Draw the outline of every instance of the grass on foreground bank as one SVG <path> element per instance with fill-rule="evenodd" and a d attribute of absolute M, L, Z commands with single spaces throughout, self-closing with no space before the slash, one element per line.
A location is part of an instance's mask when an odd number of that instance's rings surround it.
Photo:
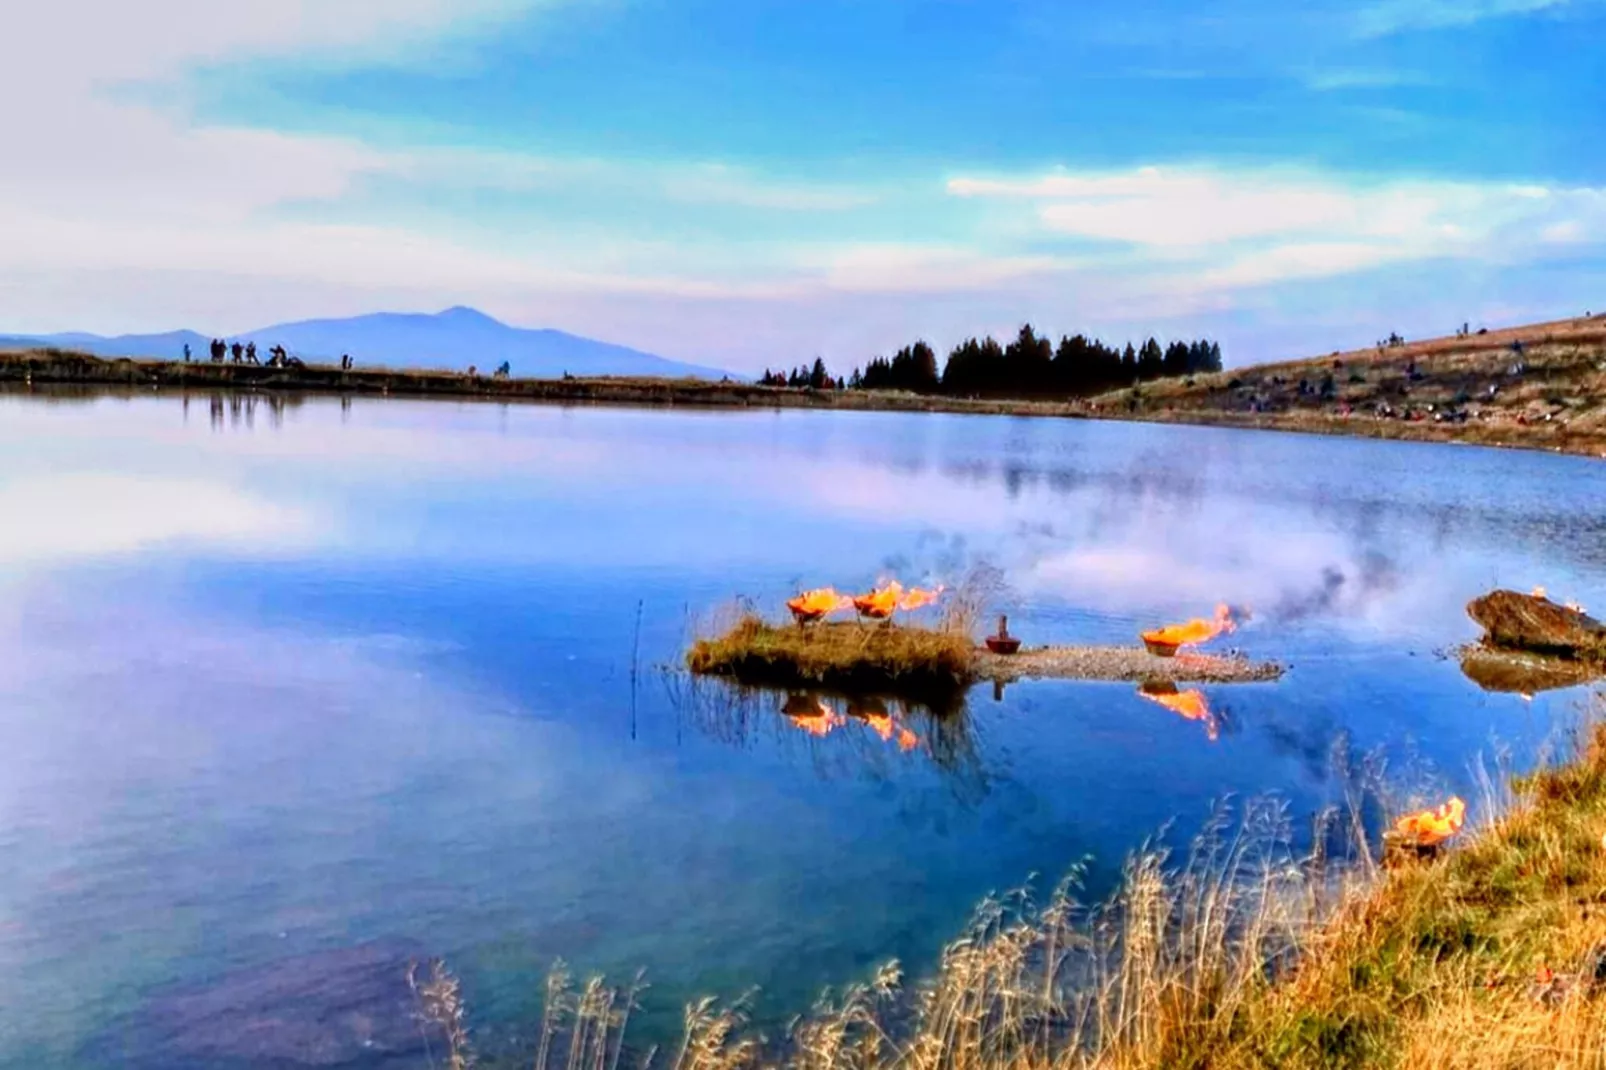
<path fill-rule="evenodd" d="M 1606 935 L 1606 727 L 1595 726 L 1570 764 L 1517 779 L 1504 814 L 1437 859 L 1381 869 L 1368 862 L 1329 868 L 1320 856 L 1292 857 L 1285 813 L 1270 801 L 1250 804 L 1236 823 L 1218 815 L 1180 866 L 1151 849 L 1129 860 L 1116 896 L 1098 908 L 1080 906 L 1068 881 L 1040 906 L 1023 895 L 983 902 L 969 931 L 947 947 L 933 979 L 903 988 L 895 965 L 821 1003 L 780 1038 L 762 1038 L 748 1028 L 744 1007 L 707 1000 L 686 1007 L 683 1040 L 663 1058 L 629 1049 L 624 1036 L 641 987 L 615 991 L 596 980 L 574 993 L 560 968 L 549 985 L 534 1070 L 616 1070 L 628 1049 L 630 1067 L 668 1064 L 672 1070 L 1041 1070 L 1276 1067 L 1545 1068 L 1606 1066 L 1606 977 L 1599 957 Z M 451 975 L 438 972 L 418 988 L 423 1008 L 454 1040 L 443 1064 L 463 1068 L 473 1063 L 462 1001 Z M 1357 796 L 1327 816 L 1326 830 L 1359 834 Z"/>
<path fill-rule="evenodd" d="M 889 622 L 873 624 L 828 622 L 806 627 L 773 624 L 750 612 L 718 636 L 696 640 L 687 655 L 687 669 L 697 674 L 728 676 L 748 686 L 780 688 L 817 687 L 854 693 L 891 694 L 914 699 L 928 699 L 940 706 L 969 686 L 975 679 L 975 644 L 965 629 L 945 623 L 935 628 Z"/>

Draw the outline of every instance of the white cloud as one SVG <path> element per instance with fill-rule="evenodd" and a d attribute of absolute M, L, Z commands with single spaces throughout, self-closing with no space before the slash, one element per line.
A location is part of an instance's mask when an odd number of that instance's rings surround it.
<path fill-rule="evenodd" d="M 1380 37 L 1413 30 L 1432 30 L 1468 25 L 1494 18 L 1528 15 L 1568 6 L 1574 0 L 1382 0 L 1358 10 L 1356 17 L 1356 32 L 1363 37 Z"/>
<path fill-rule="evenodd" d="M 1384 69 L 1342 68 L 1309 72 L 1301 77 L 1306 87 L 1316 92 L 1331 92 L 1359 89 L 1379 89 L 1412 86 L 1423 86 L 1432 84 L 1432 80 L 1421 74 L 1408 71 Z"/>
<path fill-rule="evenodd" d="M 1456 256 L 1501 260 L 1535 255 L 1544 242 L 1606 242 L 1606 189 L 1426 180 L 1369 181 L 1335 174 L 1267 168 L 1232 171 L 1205 167 L 1143 168 L 1122 172 L 1060 173 L 1017 179 L 953 178 L 947 188 L 958 197 L 1016 199 L 1034 204 L 1044 231 L 1074 239 L 1131 245 L 1151 268 L 1184 265 L 1207 284 L 1237 286 L 1350 273 L 1400 261 Z"/>
<path fill-rule="evenodd" d="M 172 78 L 193 64 L 314 50 L 337 50 L 370 58 L 385 55 L 452 26 L 479 25 L 529 9 L 541 0 L 228 0 L 140 0 L 128 4 L 103 0 L 56 0 L 52 3 L 26 5 L 7 16 L 8 60 L 0 74 L 2 84 L 49 86 L 52 92 L 76 85 Z M 37 107 L 41 102 L 37 93 L 27 101 Z"/>
<path fill-rule="evenodd" d="M 1072 265 L 1067 259 L 1044 256 L 994 254 L 953 246 L 865 243 L 832 250 L 812 262 L 814 276 L 826 289 L 866 293 L 900 293 L 983 289 L 1007 284 L 1030 276 L 1065 270 Z"/>
<path fill-rule="evenodd" d="M 0 564 L 31 563 L 58 559 L 126 554 L 178 542 L 221 546 L 248 552 L 268 550 L 311 537 L 314 525 L 306 515 L 213 481 L 175 478 L 140 478 L 84 473 L 60 473 L 45 477 L 27 477 L 0 484 L 0 516 L 7 518 L 0 530 Z"/>
<path fill-rule="evenodd" d="M 7 157 L 0 185 L 0 314 L 12 329 L 168 327 L 172 322 L 102 324 L 41 321 L 40 280 L 57 290 L 80 293 L 125 273 L 140 273 L 148 291 L 168 272 L 170 292 L 184 273 L 336 288 L 350 295 L 391 291 L 472 294 L 533 289 L 702 296 L 771 295 L 774 288 L 746 274 L 701 278 L 666 254 L 629 256 L 637 240 L 588 241 L 567 249 L 549 234 L 499 233 L 494 242 L 475 243 L 461 228 L 446 236 L 403 221 L 359 222 L 331 207 L 324 221 L 285 218 L 283 208 L 300 204 L 333 205 L 371 178 L 387 177 L 425 188 L 497 187 L 511 190 L 604 184 L 624 196 L 658 196 L 669 202 L 735 204 L 767 210 L 833 210 L 867 204 L 867 195 L 850 189 L 773 183 L 744 170 L 712 163 L 652 166 L 448 148 L 380 148 L 352 139 L 196 124 L 181 108 L 157 107 L 109 90 L 119 84 L 155 82 L 181 88 L 193 66 L 280 54 L 382 59 L 417 42 L 560 0 L 301 0 L 240 0 L 226 4 L 167 0 L 118 5 L 66 0 L 7 19 L 7 62 L 0 65 L 0 144 L 29 146 Z M 173 322 L 197 323 L 203 303 L 168 297 Z M 285 315 L 266 303 L 237 329 Z"/>

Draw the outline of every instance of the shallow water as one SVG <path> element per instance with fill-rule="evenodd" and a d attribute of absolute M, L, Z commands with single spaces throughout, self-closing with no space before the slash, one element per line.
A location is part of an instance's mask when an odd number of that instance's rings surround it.
<path fill-rule="evenodd" d="M 1436 652 L 1473 636 L 1463 603 L 1493 585 L 1535 586 L 1594 606 L 1606 596 L 1606 469 L 1589 460 L 1538 454 L 1137 424 L 852 413 L 690 413 L 438 402 L 105 397 L 68 401 L 0 396 L 0 755 L 0 1066 L 89 1065 L 142 1057 L 173 1066 L 195 1023 L 152 1019 L 182 993 L 211 990 L 300 959 L 310 973 L 361 944 L 442 954 L 459 972 L 485 1045 L 516 1048 L 536 1022 L 543 975 L 554 957 L 623 979 L 644 966 L 652 983 L 642 1040 L 673 1027 L 684 998 L 761 986 L 760 1017 L 775 1021 L 892 955 L 920 973 L 980 897 L 1092 857 L 1092 891 L 1106 887 L 1122 856 L 1168 821 L 1182 838 L 1222 795 L 1280 792 L 1296 828 L 1340 794 L 1332 753 L 1384 751 L 1401 785 L 1474 797 L 1477 754 L 1528 763 L 1580 694 L 1484 695 Z M 664 677 L 697 617 L 743 595 L 773 606 L 801 585 L 950 579 L 981 559 L 1004 569 L 1012 631 L 1031 641 L 1127 642 L 1139 628 L 1235 602 L 1255 612 L 1230 645 L 1292 665 L 1280 684 L 1204 688 L 1218 725 L 1182 719 L 1124 685 L 1045 682 L 976 691 L 961 722 L 907 721 L 914 746 L 853 717 L 816 738 L 767 705 L 733 707 Z"/>

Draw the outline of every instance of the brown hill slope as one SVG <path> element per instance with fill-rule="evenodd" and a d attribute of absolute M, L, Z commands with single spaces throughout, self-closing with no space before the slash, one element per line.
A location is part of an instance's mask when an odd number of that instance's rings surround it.
<path fill-rule="evenodd" d="M 1322 357 L 1254 366 L 1183 380 L 1167 380 L 1102 395 L 1089 401 L 1090 415 L 1302 431 L 1543 448 L 1606 457 L 1606 314 L 1588 317 L 1332 354 Z"/>

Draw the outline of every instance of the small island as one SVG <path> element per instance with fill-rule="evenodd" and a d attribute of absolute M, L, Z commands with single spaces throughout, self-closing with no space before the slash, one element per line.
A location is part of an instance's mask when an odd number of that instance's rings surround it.
<path fill-rule="evenodd" d="M 1204 654 L 1189 649 L 1233 629 L 1225 605 L 1215 615 L 1143 634 L 1144 645 L 1046 645 L 1024 648 L 1007 631 L 1007 620 L 1000 618 L 998 633 L 979 644 L 973 636 L 973 613 L 961 607 L 946 612 L 932 625 L 893 620 L 893 616 L 936 604 L 942 591 L 905 590 L 894 581 L 859 597 L 840 595 L 829 587 L 805 593 L 788 602 L 792 623 L 767 620 L 756 612 L 748 612 L 719 634 L 697 640 L 686 655 L 686 667 L 694 674 L 727 677 L 745 686 L 767 688 L 823 688 L 842 692 L 892 695 L 945 708 L 972 686 L 988 680 L 1001 685 L 1027 679 L 1119 681 L 1147 684 L 1268 682 L 1282 677 L 1283 667 L 1273 662 L 1256 662 L 1240 654 Z M 826 621 L 826 616 L 852 610 L 856 621 Z"/>

